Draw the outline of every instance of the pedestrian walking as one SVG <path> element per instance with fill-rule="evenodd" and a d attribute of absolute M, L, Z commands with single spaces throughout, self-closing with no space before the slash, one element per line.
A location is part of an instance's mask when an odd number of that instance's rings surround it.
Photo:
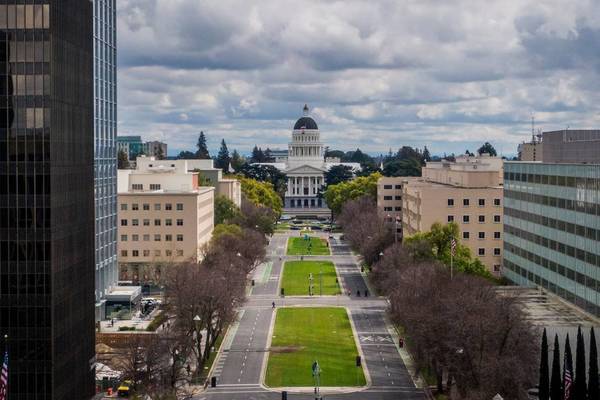
<path fill-rule="evenodd" d="M 272 308 L 275 309 L 275 303 L 273 300 L 272 304 Z"/>
<path fill-rule="evenodd" d="M 360 290 L 357 290 L 357 297 L 360 297 Z"/>

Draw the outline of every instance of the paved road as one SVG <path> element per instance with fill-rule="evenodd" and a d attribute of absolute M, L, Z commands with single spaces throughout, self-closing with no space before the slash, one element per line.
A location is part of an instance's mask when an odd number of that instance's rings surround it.
<path fill-rule="evenodd" d="M 281 399 L 281 393 L 267 390 L 260 386 L 260 377 L 263 363 L 266 358 L 266 346 L 273 315 L 272 302 L 279 306 L 321 305 L 326 306 L 346 306 L 349 310 L 364 357 L 364 364 L 368 370 L 372 384 L 368 389 L 352 393 L 323 395 L 323 399 L 360 399 L 368 400 L 383 399 L 426 399 L 424 392 L 415 387 L 402 361 L 385 320 L 386 300 L 372 295 L 365 297 L 368 287 L 348 246 L 338 239 L 331 239 L 332 256 L 313 256 L 319 259 L 329 259 L 335 263 L 345 294 L 339 296 L 289 297 L 281 298 L 278 292 L 280 274 L 284 261 L 299 259 L 299 257 L 285 255 L 286 242 L 290 234 L 275 234 L 267 250 L 268 261 L 257 269 L 254 274 L 255 283 L 247 302 L 238 314 L 238 322 L 230 330 L 224 341 L 223 350 L 217 361 L 214 373 L 218 382 L 216 388 L 211 388 L 194 398 L 198 400 L 252 400 Z M 288 399 L 299 400 L 315 398 L 313 394 L 288 393 Z"/>

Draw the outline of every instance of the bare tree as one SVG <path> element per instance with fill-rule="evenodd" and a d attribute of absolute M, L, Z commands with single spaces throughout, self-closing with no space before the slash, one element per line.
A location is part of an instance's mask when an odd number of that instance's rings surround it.
<path fill-rule="evenodd" d="M 386 248 L 394 242 L 394 238 L 393 231 L 394 223 L 385 223 L 383 216 L 379 215 L 374 200 L 369 196 L 364 196 L 357 199 L 348 201 L 344 204 L 342 211 L 337 220 L 343 228 L 345 237 L 350 243 L 352 247 L 362 255 L 365 262 L 370 265 L 376 262 L 379 258 L 379 254 Z"/>

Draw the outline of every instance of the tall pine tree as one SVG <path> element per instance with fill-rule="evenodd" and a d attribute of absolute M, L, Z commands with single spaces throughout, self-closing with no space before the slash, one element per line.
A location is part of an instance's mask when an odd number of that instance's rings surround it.
<path fill-rule="evenodd" d="M 245 162 L 244 158 L 242 157 L 236 149 L 233 150 L 231 157 L 231 163 L 232 167 L 234 170 L 234 172 L 239 172 L 240 168 L 241 169 Z"/>
<path fill-rule="evenodd" d="M 540 359 L 539 380 L 539 400 L 549 400 L 549 377 L 548 354 L 548 347 L 546 329 L 544 328 L 542 339 Z"/>
<path fill-rule="evenodd" d="M 558 335 L 555 335 L 553 354 L 552 369 L 552 373 L 550 387 L 550 400 L 562 400 L 562 383 L 560 361 L 560 349 L 559 344 Z"/>
<path fill-rule="evenodd" d="M 209 159 L 211 158 L 207 147 L 205 135 L 204 134 L 202 130 L 199 135 L 197 143 L 197 147 L 196 158 L 199 159 Z"/>
<path fill-rule="evenodd" d="M 216 159 L 217 168 L 221 168 L 227 175 L 229 172 L 229 163 L 231 162 L 231 158 L 229 155 L 229 149 L 227 148 L 227 144 L 225 144 L 225 139 L 221 139 L 221 148 L 219 149 L 219 153 L 217 156 L 217 161 Z"/>
<path fill-rule="evenodd" d="M 216 159 L 216 166 L 217 168 L 221 168 L 225 173 L 229 173 L 229 166 L 231 159 L 227 146 L 224 139 L 222 139 L 221 146 Z"/>
<path fill-rule="evenodd" d="M 585 348 L 583 335 L 579 326 L 578 328 L 576 348 L 576 355 L 575 376 L 573 388 L 572 400 L 586 400 L 587 387 L 586 382 Z"/>
<path fill-rule="evenodd" d="M 563 400 L 574 400 L 572 396 L 573 392 L 573 366 L 572 355 L 569 337 L 569 334 L 567 334 L 565 344 L 564 360 L 563 369 Z"/>
<path fill-rule="evenodd" d="M 588 399 L 600 399 L 599 371 L 598 370 L 598 356 L 594 328 L 592 327 L 590 331 L 590 345 L 589 360 L 589 364 L 588 395 Z"/>

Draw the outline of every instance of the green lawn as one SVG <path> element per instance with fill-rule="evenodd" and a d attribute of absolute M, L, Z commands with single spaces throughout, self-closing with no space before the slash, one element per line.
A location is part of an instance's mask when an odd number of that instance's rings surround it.
<path fill-rule="evenodd" d="M 278 309 L 267 367 L 265 384 L 270 387 L 306 387 L 315 385 L 311 368 L 313 361 L 318 360 L 321 370 L 321 386 L 347 387 L 352 386 L 364 386 L 366 382 L 362 368 L 355 366 L 357 351 L 351 327 L 346 310 L 338 307 L 326 308 L 282 308 Z"/>
<path fill-rule="evenodd" d="M 287 255 L 330 255 L 330 251 L 327 245 L 327 240 L 320 238 L 312 236 L 308 236 L 308 240 L 306 240 L 303 235 L 302 237 L 290 237 L 288 240 Z"/>
<path fill-rule="evenodd" d="M 339 285 L 335 282 L 337 277 L 334 265 L 331 261 L 287 261 L 284 265 L 281 286 L 285 291 L 285 295 L 308 295 L 309 278 L 309 274 L 313 273 L 313 295 L 321 295 L 320 286 L 320 273 L 322 270 L 322 295 L 335 295 L 340 293 Z"/>

